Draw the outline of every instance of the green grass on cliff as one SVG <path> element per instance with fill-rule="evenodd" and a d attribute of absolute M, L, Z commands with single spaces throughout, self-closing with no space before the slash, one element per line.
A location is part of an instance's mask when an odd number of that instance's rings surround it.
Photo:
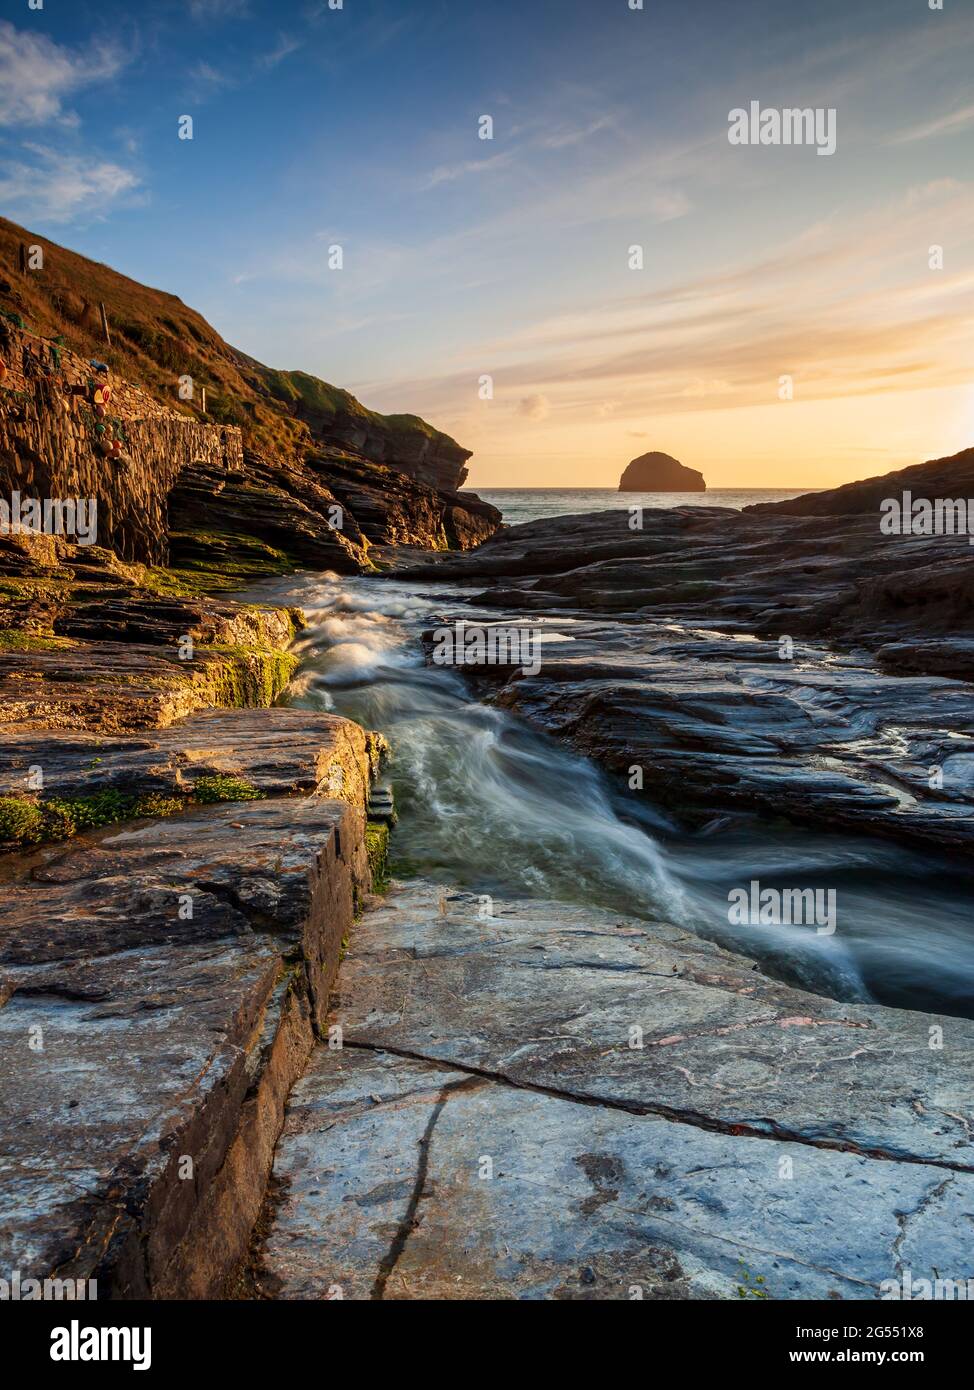
<path fill-rule="evenodd" d="M 275 398 L 290 405 L 299 405 L 310 413 L 327 417 L 334 417 L 340 412 L 354 417 L 361 416 L 363 420 L 372 418 L 377 421 L 381 419 L 368 410 L 350 393 L 302 371 L 288 371 L 266 368 L 261 373 Z"/>
<path fill-rule="evenodd" d="M 396 434 L 400 436 L 415 432 L 420 433 L 430 440 L 441 438 L 450 443 L 457 444 L 449 436 L 445 436 L 420 417 L 410 414 L 396 414 L 383 417 L 386 425 Z"/>
<path fill-rule="evenodd" d="M 153 289 L 0 217 L 0 310 L 22 316 L 29 331 L 48 338 L 61 337 L 67 348 L 86 358 L 97 357 L 126 379 L 140 383 L 160 401 L 198 419 L 198 410 L 178 398 L 175 381 L 185 373 L 208 392 L 208 419 L 240 427 L 248 443 L 279 457 L 293 456 L 314 442 L 305 416 L 327 421 L 341 414 L 391 439 L 416 432 L 431 440 L 442 435 L 419 417 L 404 415 L 386 417 L 367 408 L 348 392 L 304 372 L 271 369 L 231 347 L 203 317 L 172 294 Z M 44 271 L 24 277 L 19 274 L 19 248 L 22 243 L 44 247 Z M 112 332 L 112 348 L 104 343 L 99 306 L 106 303 Z"/>

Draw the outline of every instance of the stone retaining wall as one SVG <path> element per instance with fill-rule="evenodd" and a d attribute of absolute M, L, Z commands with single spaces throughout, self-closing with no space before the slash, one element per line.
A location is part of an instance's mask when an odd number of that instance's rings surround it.
<path fill-rule="evenodd" d="M 99 373 L 87 360 L 6 322 L 0 329 L 0 358 L 5 368 L 0 385 L 0 496 L 9 502 L 12 493 L 43 499 L 94 498 L 98 504 L 98 542 L 125 558 L 155 565 L 167 563 L 166 500 L 181 471 L 200 462 L 231 470 L 243 467 L 243 449 L 240 429 L 205 424 L 159 402 L 143 389 L 110 373 Z M 107 384 L 112 390 L 101 414 L 94 399 L 95 388 Z M 118 441 L 118 455 L 113 457 L 112 440 Z"/>

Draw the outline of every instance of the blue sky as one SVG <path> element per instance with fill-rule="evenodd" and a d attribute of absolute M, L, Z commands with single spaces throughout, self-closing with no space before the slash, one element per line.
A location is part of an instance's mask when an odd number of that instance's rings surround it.
<path fill-rule="evenodd" d="M 974 198 L 974 0 L 881 0 L 646 0 L 642 12 L 619 0 L 353 0 L 336 10 L 325 0 L 45 0 L 0 2 L 0 212 L 194 305 L 235 345 L 275 366 L 306 369 L 351 389 L 377 409 L 418 411 L 475 450 L 474 484 L 612 485 L 630 456 L 664 448 L 723 486 L 826 485 L 974 444 Z M 810 148 L 734 148 L 727 140 L 729 110 L 750 103 L 836 108 L 838 147 L 830 158 Z M 193 116 L 194 140 L 177 139 L 180 116 Z M 328 247 L 343 246 L 343 269 L 329 269 Z M 793 377 L 794 400 L 778 399 L 782 375 Z M 942 244 L 945 267 L 931 271 L 928 251 Z M 477 138 L 482 115 L 493 117 L 493 140 Z M 629 246 L 643 247 L 643 270 L 629 268 Z M 494 399 L 479 398 L 482 376 L 493 377 Z"/>

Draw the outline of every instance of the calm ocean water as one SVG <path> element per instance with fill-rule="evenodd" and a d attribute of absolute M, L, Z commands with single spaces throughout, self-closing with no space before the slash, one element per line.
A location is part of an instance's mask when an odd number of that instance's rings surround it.
<path fill-rule="evenodd" d="M 507 525 L 517 525 L 542 518 L 605 510 L 624 510 L 633 505 L 646 507 L 713 506 L 740 509 L 754 503 L 783 500 L 805 494 L 814 489 L 710 489 L 704 493 L 621 493 L 616 489 L 578 488 L 532 489 L 489 489 L 471 488 L 484 500 L 499 508 Z"/>

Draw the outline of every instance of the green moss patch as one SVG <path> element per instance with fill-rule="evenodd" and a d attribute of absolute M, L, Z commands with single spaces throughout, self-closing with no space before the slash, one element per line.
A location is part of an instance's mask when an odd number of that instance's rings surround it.
<path fill-rule="evenodd" d="M 0 842 L 27 845 L 41 842 L 44 838 L 44 817 L 39 807 L 32 802 L 15 798 L 0 798 Z"/>
<path fill-rule="evenodd" d="M 11 652 L 43 652 L 69 649 L 77 645 L 72 639 L 41 635 L 17 629 L 0 630 L 0 651 Z"/>
<path fill-rule="evenodd" d="M 35 800 L 15 797 L 0 797 L 0 844 L 22 848 L 63 841 L 85 832 L 124 822 L 150 818 L 159 819 L 178 814 L 191 805 L 203 805 L 264 799 L 266 794 L 242 778 L 229 775 L 206 774 L 197 779 L 187 796 L 168 797 L 158 793 L 134 795 L 108 789 L 87 796 L 67 798 L 43 797 Z"/>
<path fill-rule="evenodd" d="M 388 858 L 389 840 L 389 827 L 383 823 L 369 822 L 366 828 L 366 847 L 371 876 L 373 894 L 384 894 L 389 886 Z"/>
<path fill-rule="evenodd" d="M 34 801 L 23 798 L 0 798 L 0 843 L 13 844 L 23 847 L 66 840 L 80 833 L 124 821 L 171 815 L 181 810 L 184 804 L 182 800 L 158 795 L 134 796 L 111 790 L 105 790 L 88 796 L 73 798 L 44 798 Z"/>
<path fill-rule="evenodd" d="M 173 563 L 169 568 L 151 571 L 146 582 L 162 594 L 185 597 L 236 590 L 262 579 L 294 572 L 300 566 L 295 556 L 254 536 L 215 530 L 171 532 L 170 541 Z"/>
<path fill-rule="evenodd" d="M 222 671 L 215 694 L 216 703 L 223 707 L 240 708 L 268 707 L 273 705 L 286 688 L 298 666 L 298 659 L 291 652 L 253 646 L 239 646 L 209 645 L 197 647 L 197 652 L 211 652 L 233 658 Z"/>
<path fill-rule="evenodd" d="M 199 804 L 213 804 L 225 802 L 254 801 L 266 798 L 266 794 L 242 778 L 230 775 L 206 774 L 196 780 L 193 786 L 192 799 Z"/>

